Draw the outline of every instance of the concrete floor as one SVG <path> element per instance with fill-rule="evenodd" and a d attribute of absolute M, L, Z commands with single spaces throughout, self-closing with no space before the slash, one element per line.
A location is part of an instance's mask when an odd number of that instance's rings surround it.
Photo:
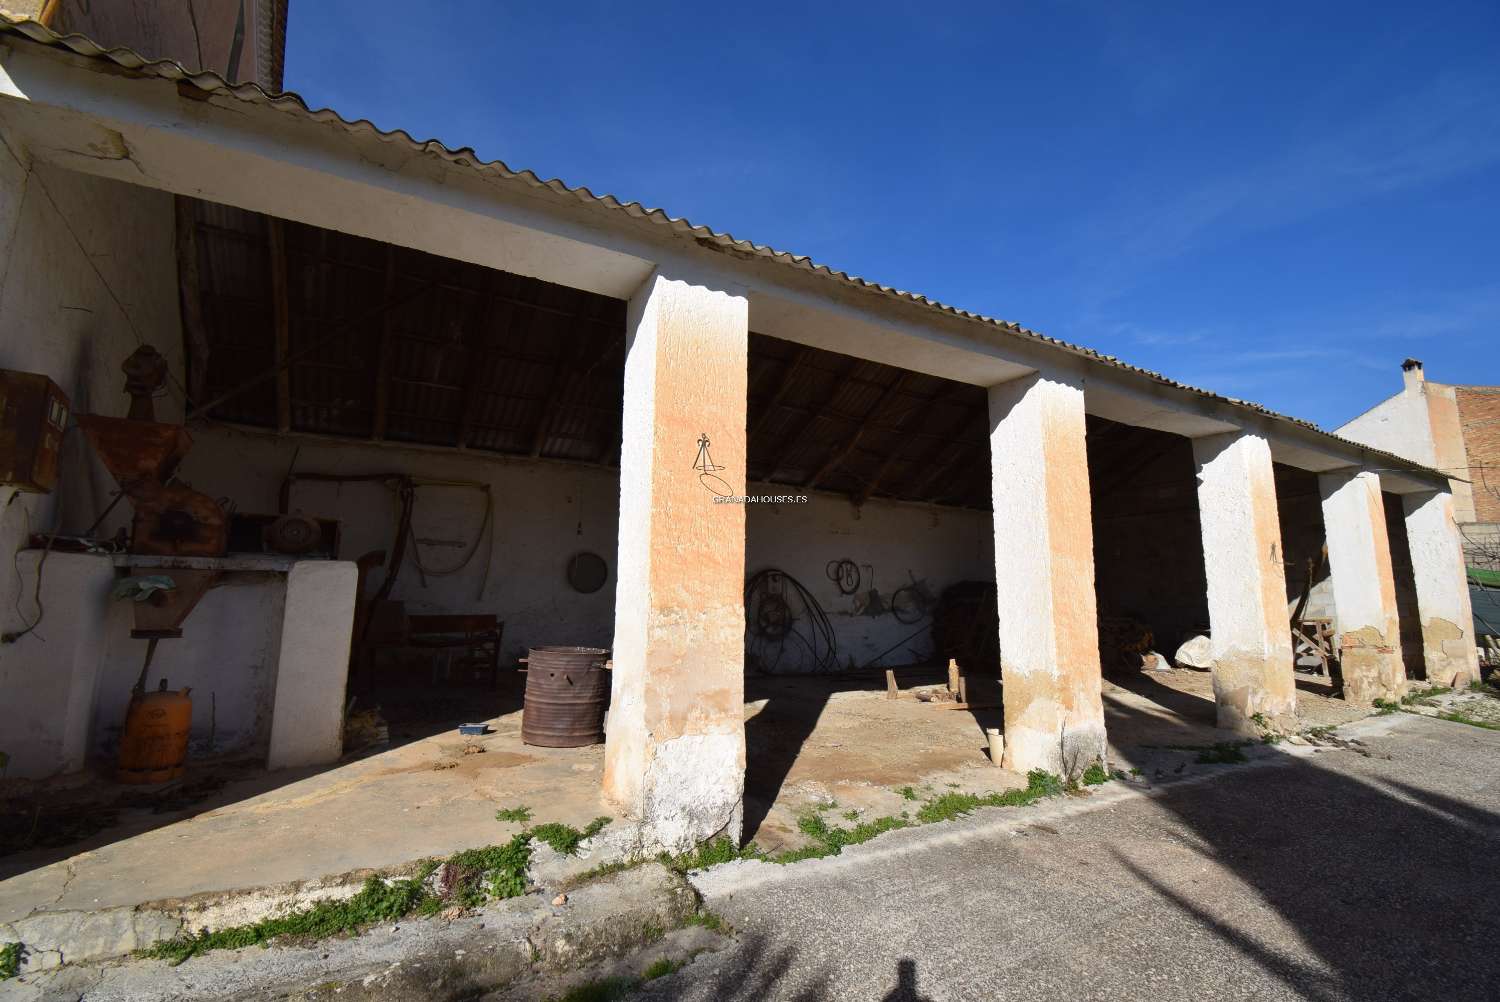
<path fill-rule="evenodd" d="M 1204 999 L 1437 1000 L 1494 1000 L 1500 977 L 1500 782 L 1500 732 L 1403 713 L 1348 724 L 1339 734 L 1362 740 L 1365 751 L 1280 745 L 1254 749 L 1250 765 L 1188 766 L 1182 779 L 1161 784 L 1114 783 L 1087 797 L 1048 802 L 1033 809 L 986 811 L 960 822 L 893 833 L 832 858 L 785 867 L 756 863 L 729 864 L 693 878 L 708 905 L 737 930 L 734 944 L 646 987 L 643 1001 L 880 999 L 889 1002 L 1062 999 L 1197 1002 Z"/>
<path fill-rule="evenodd" d="M 494 717 L 490 736 L 467 739 L 448 729 L 325 771 L 239 774 L 200 801 L 158 813 L 143 809 L 121 811 L 111 824 L 79 844 L 0 857 L 0 923 L 37 911 L 87 910 L 299 881 L 366 868 L 380 868 L 508 839 L 522 826 L 495 820 L 497 808 L 524 805 L 533 809 L 533 822 L 560 821 L 580 826 L 609 810 L 599 799 L 603 747 L 560 750 L 532 748 L 520 742 L 520 712 Z M 1023 778 L 990 766 L 982 728 L 1000 723 L 996 691 L 977 680 L 970 690 L 972 710 L 918 701 L 916 691 L 938 691 L 936 671 L 900 671 L 901 699 L 886 700 L 883 679 L 757 678 L 747 686 L 747 834 L 772 851 L 801 842 L 795 819 L 833 801 L 839 813 L 876 817 L 909 807 L 897 789 L 909 785 L 923 795 L 952 788 L 981 793 L 1024 784 Z M 1113 758 L 1125 768 L 1151 760 L 1151 745 L 1207 744 L 1229 737 L 1214 728 L 1210 678 L 1206 672 L 1172 671 L 1104 686 Z M 1300 709 L 1310 725 L 1351 720 L 1364 714 L 1316 692 L 1303 691 Z"/>

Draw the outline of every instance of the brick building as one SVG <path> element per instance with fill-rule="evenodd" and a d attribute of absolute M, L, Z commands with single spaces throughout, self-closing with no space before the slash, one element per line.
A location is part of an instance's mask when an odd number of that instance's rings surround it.
<path fill-rule="evenodd" d="M 1457 386 L 1427 381 L 1420 360 L 1408 359 L 1402 364 L 1404 383 L 1401 393 L 1391 396 L 1337 430 L 1336 434 L 1436 467 L 1450 474 L 1456 519 L 1464 538 L 1469 565 L 1500 570 L 1500 386 Z"/>

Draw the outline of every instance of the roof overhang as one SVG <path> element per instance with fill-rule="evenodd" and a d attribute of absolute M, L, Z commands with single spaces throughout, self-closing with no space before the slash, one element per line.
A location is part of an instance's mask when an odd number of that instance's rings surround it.
<path fill-rule="evenodd" d="M 752 329 L 778 337 L 974 385 L 991 385 L 1034 372 L 1062 373 L 1084 382 L 1088 410 L 1106 418 L 1194 437 L 1243 429 L 1267 436 L 1277 461 L 1317 472 L 1353 467 L 1380 468 L 1386 489 L 1398 492 L 1443 489 L 1448 479 L 1440 472 L 1323 432 L 1310 424 L 1183 384 L 1078 346 L 879 285 L 640 206 L 479 160 L 471 150 L 455 150 L 309 108 L 295 95 L 268 95 L 254 84 L 230 85 L 211 74 L 191 74 L 170 61 L 149 63 L 124 49 L 106 53 L 83 38 L 59 39 L 36 23 L 0 23 L 0 131 L 15 154 L 86 173 L 249 209 L 614 297 L 627 298 L 657 269 L 743 294 L 749 299 Z"/>

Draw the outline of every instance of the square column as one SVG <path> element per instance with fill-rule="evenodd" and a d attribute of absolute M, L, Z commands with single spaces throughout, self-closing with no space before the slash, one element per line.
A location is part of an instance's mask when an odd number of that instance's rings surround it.
<path fill-rule="evenodd" d="M 1021 773 L 1037 768 L 1072 776 L 1105 759 L 1106 743 L 1102 703 L 1083 387 L 1080 379 L 1036 374 L 989 388 L 989 404 L 999 628 L 1005 715 L 1005 766 Z"/>
<path fill-rule="evenodd" d="M 657 272 L 635 293 L 628 310 L 620 487 L 621 494 L 611 709 L 608 717 L 604 795 L 626 814 L 641 821 L 646 847 L 680 851 L 719 834 L 740 836 L 745 762 L 744 707 L 744 640 L 745 514 L 743 504 L 722 502 L 720 496 L 745 494 L 748 304 L 743 295 Z M 708 437 L 707 462 L 699 448 L 701 437 Z"/>
<path fill-rule="evenodd" d="M 1417 595 L 1427 681 L 1441 686 L 1460 687 L 1480 679 L 1471 604 L 1461 540 L 1454 516 L 1454 501 L 1450 492 L 1438 491 L 1404 495 L 1402 503 Z"/>
<path fill-rule="evenodd" d="M 305 560 L 294 563 L 287 576 L 267 768 L 274 769 L 335 763 L 342 756 L 343 722 L 354 613 L 357 599 L 358 569 L 354 562 Z"/>
<path fill-rule="evenodd" d="M 1193 439 L 1194 458 L 1197 464 L 1199 510 L 1207 584 L 1215 700 L 1218 726 L 1247 734 L 1257 734 L 1255 714 L 1279 729 L 1295 725 L 1295 680 L 1284 563 L 1271 452 L 1266 439 L 1244 431 Z"/>
<path fill-rule="evenodd" d="M 1340 646 L 1339 654 L 1345 699 L 1356 704 L 1371 705 L 1375 699 L 1396 700 L 1405 694 L 1407 686 L 1400 650 L 1399 622 L 1385 515 L 1378 474 L 1366 471 L 1338 471 L 1319 475 L 1319 481 Z"/>

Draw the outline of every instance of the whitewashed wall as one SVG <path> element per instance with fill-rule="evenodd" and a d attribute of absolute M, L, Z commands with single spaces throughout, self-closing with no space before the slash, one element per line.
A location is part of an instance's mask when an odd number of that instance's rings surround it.
<path fill-rule="evenodd" d="M 490 483 L 494 502 L 494 527 L 469 566 L 458 575 L 423 579 L 409 556 L 391 596 L 406 603 L 408 613 L 494 612 L 505 622 L 504 658 L 522 657 L 526 647 L 548 644 L 611 646 L 619 489 L 615 471 L 544 463 L 502 461 L 479 453 L 462 455 L 357 442 L 331 442 L 307 438 L 283 438 L 232 429 L 195 430 L 195 444 L 181 473 L 198 491 L 231 499 L 242 512 L 276 512 L 280 482 L 295 460 L 299 472 L 354 474 L 395 472 L 430 479 L 475 480 Z M 393 492 L 378 483 L 337 484 L 300 482 L 290 498 L 293 511 L 342 521 L 341 558 L 352 560 L 371 550 L 391 550 L 400 506 Z M 419 490 L 414 519 L 415 537 L 463 546 L 419 544 L 423 563 L 440 570 L 457 564 L 484 521 L 482 495 L 468 489 L 426 488 Z M 600 591 L 586 595 L 575 592 L 566 581 L 567 560 L 578 551 L 596 551 L 610 566 L 610 578 Z M 366 587 L 373 594 L 384 574 L 377 570 Z M 491 558 L 488 579 L 481 594 L 486 550 Z"/>
<path fill-rule="evenodd" d="M 263 758 L 269 739 L 286 584 L 285 574 L 239 572 L 225 576 L 221 585 L 209 590 L 185 621 L 181 638 L 160 641 L 149 671 L 148 688 L 154 690 L 164 678 L 172 689 L 190 688 L 193 705 L 190 753 L 194 758 L 206 755 Z M 142 665 L 148 641 L 129 638 L 134 617 L 128 601 L 111 601 L 104 627 L 106 643 L 97 683 L 90 742 L 91 751 L 109 761 L 115 755 L 130 695 Z"/>
<path fill-rule="evenodd" d="M 842 595 L 825 570 L 829 561 L 844 558 L 874 567 L 874 586 L 887 603 L 896 590 L 916 577 L 937 597 L 949 585 L 966 580 L 995 580 L 992 516 L 983 512 L 869 500 L 858 512 L 848 501 L 833 496 L 814 495 L 808 504 L 755 504 L 747 511 L 747 574 L 772 566 L 788 572 L 810 590 L 828 613 L 838 639 L 841 665 L 861 667 L 921 627 L 930 627 L 930 620 L 908 626 L 888 613 L 874 618 L 856 613 L 856 598 Z M 930 632 L 925 629 L 916 637 L 901 644 L 880 662 L 895 665 L 913 662 L 933 652 Z M 788 488 L 755 484 L 755 493 L 780 494 Z M 869 568 L 861 566 L 861 592 L 871 588 Z"/>
<path fill-rule="evenodd" d="M 32 172 L 0 144 L 0 367 L 48 375 L 69 395 L 74 411 L 123 416 L 128 407 L 119 366 L 138 345 L 136 333 L 166 356 L 180 381 L 182 373 L 172 198 L 164 193 L 41 165 Z M 0 486 L 0 632 L 19 631 L 37 617 L 30 597 L 35 578 L 25 582 L 11 559 L 32 531 L 81 532 L 89 527 L 106 504 L 115 485 L 76 429 L 65 436 L 58 489 L 50 495 L 28 494 Z M 0 645 L 0 706 L 23 706 L 42 664 L 26 642 L 43 643 L 34 635 L 15 645 Z M 181 398 L 169 396 L 157 401 L 158 415 L 167 420 L 181 420 Z M 130 518 L 129 505 L 121 505 L 102 529 L 107 534 Z M 49 617 L 46 632 L 78 627 Z"/>
<path fill-rule="evenodd" d="M 419 477 L 476 480 L 490 483 L 496 505 L 489 580 L 480 598 L 484 551 L 458 576 L 422 579 L 409 561 L 392 592 L 412 612 L 494 612 L 506 622 L 505 658 L 522 657 L 525 647 L 546 644 L 612 645 L 619 479 L 613 471 L 363 443 L 275 437 L 236 429 L 199 430 L 182 474 L 197 490 L 233 499 L 241 511 L 276 511 L 278 486 L 296 456 L 297 471 L 347 474 L 397 472 Z M 855 614 L 853 598 L 841 596 L 824 571 L 829 560 L 845 557 L 875 567 L 875 585 L 886 599 L 914 575 L 938 595 L 947 585 L 966 579 L 994 579 L 992 532 L 989 513 L 870 501 L 858 512 L 842 498 L 818 495 L 807 505 L 753 505 L 748 509 L 747 571 L 779 566 L 812 590 L 834 621 L 844 664 L 851 655 L 859 666 L 916 629 L 887 614 L 873 618 Z M 342 558 L 391 547 L 399 507 L 392 492 L 377 484 L 320 484 L 300 482 L 292 495 L 292 509 L 343 521 Z M 470 543 L 483 520 L 480 496 L 471 490 L 423 489 L 414 520 L 418 538 Z M 589 596 L 575 593 L 564 578 L 569 557 L 585 549 L 602 555 L 611 567 L 605 588 Z M 440 568 L 453 564 L 462 551 L 456 547 L 422 545 L 423 562 Z M 890 655 L 894 663 L 913 660 L 907 646 L 928 653 L 932 645 L 924 633 Z M 382 578 L 377 571 L 366 588 L 372 594 Z M 759 493 L 778 493 L 782 488 L 757 487 Z"/>

